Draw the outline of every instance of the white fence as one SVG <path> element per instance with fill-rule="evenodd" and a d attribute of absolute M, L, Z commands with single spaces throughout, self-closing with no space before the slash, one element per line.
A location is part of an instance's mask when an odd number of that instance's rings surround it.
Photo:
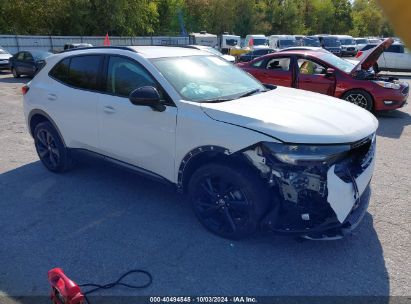
<path fill-rule="evenodd" d="M 95 46 L 102 46 L 104 41 L 105 36 L 37 36 L 15 35 L 0 35 L 0 47 L 5 49 L 13 54 L 21 50 L 40 50 L 57 52 L 55 51 L 61 51 L 66 43 L 89 43 Z M 145 45 L 185 45 L 193 43 L 188 36 L 184 37 L 154 36 L 136 37 L 114 36 L 110 38 L 111 45 L 116 46 Z"/>

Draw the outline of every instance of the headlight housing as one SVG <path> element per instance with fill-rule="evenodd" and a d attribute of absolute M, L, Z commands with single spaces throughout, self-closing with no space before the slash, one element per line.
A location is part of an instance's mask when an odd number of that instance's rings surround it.
<path fill-rule="evenodd" d="M 383 81 L 373 81 L 373 82 L 382 87 L 389 89 L 399 89 L 401 88 L 400 84 L 396 83 L 389 82 Z"/>
<path fill-rule="evenodd" d="M 321 145 L 299 144 L 285 144 L 269 142 L 265 142 L 264 146 L 274 158 L 278 161 L 286 164 L 298 166 L 319 165 L 332 162 L 342 157 L 351 150 L 350 145 Z"/>

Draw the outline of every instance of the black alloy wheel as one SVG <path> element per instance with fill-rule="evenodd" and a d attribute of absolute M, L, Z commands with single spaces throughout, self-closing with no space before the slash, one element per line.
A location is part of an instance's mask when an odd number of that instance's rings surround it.
<path fill-rule="evenodd" d="M 268 196 L 267 191 L 259 177 L 247 171 L 237 170 L 227 166 L 216 164 L 211 164 L 203 167 L 196 171 L 191 179 L 189 188 L 191 201 L 193 206 L 194 212 L 199 220 L 207 229 L 216 234 L 229 239 L 238 239 L 246 237 L 252 234 L 257 230 L 261 218 L 267 209 L 268 205 Z"/>
<path fill-rule="evenodd" d="M 43 122 L 38 124 L 35 128 L 33 136 L 37 153 L 40 159 L 47 169 L 53 172 L 62 172 L 69 168 L 70 163 L 71 165 L 71 160 L 68 154 L 68 151 L 65 147 L 58 133 L 55 129 L 50 122 Z"/>

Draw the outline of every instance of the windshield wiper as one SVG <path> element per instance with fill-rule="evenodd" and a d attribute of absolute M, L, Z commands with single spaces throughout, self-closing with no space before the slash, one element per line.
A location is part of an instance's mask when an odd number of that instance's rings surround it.
<path fill-rule="evenodd" d="M 200 103 L 217 103 L 229 101 L 234 100 L 231 98 L 221 98 L 217 99 L 211 99 L 201 100 Z"/>
<path fill-rule="evenodd" d="M 247 92 L 239 96 L 238 97 L 238 98 L 242 98 L 245 97 L 250 96 L 258 92 L 265 92 L 265 90 L 255 89 L 252 90 Z"/>

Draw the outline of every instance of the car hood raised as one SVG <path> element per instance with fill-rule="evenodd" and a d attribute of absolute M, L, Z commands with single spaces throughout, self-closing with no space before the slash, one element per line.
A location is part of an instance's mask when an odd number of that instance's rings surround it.
<path fill-rule="evenodd" d="M 349 143 L 357 141 L 375 132 L 378 126 L 378 122 L 372 114 L 357 106 L 343 100 L 312 92 L 282 87 L 278 87 L 272 91 L 221 103 L 202 103 L 201 108 L 212 119 L 261 132 L 284 142 L 295 143 L 328 144 Z"/>
<path fill-rule="evenodd" d="M 374 66 L 374 65 L 378 60 L 381 55 L 384 51 L 385 50 L 395 42 L 392 38 L 387 38 L 370 51 L 361 59 L 353 69 L 350 74 L 353 75 L 360 69 L 367 70 Z"/>

